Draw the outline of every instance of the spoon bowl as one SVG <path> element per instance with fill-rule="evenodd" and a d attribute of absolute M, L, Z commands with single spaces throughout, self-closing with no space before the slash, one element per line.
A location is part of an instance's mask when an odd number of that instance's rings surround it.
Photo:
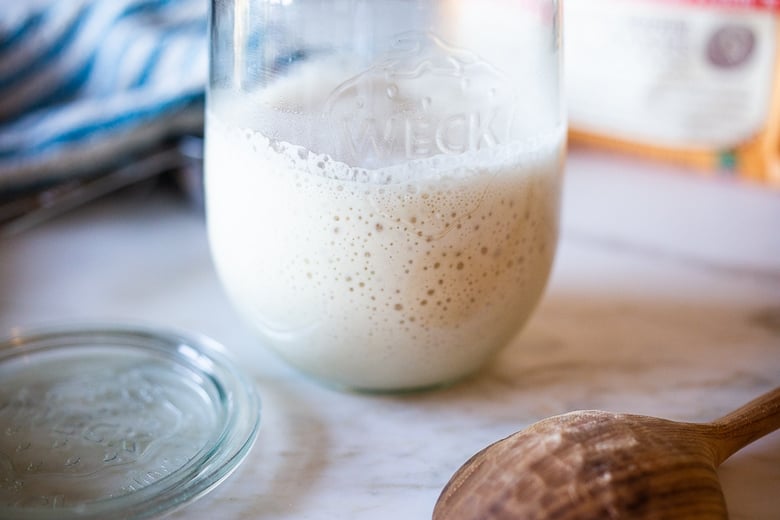
<path fill-rule="evenodd" d="M 593 411 L 579 411 L 548 418 L 489 446 L 472 457 L 456 472 L 443 490 L 434 510 L 433 520 L 546 519 L 625 518 L 638 519 L 682 518 L 691 519 L 726 519 L 728 515 L 716 468 L 728 457 L 746 445 L 780 427 L 780 387 L 718 420 L 705 424 L 678 422 L 646 416 Z"/>

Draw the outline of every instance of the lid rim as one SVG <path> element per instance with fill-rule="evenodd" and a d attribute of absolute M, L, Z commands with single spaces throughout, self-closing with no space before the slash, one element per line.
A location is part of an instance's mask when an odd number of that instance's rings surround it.
<path fill-rule="evenodd" d="M 144 519 L 173 511 L 209 492 L 231 474 L 246 457 L 254 445 L 260 425 L 261 403 L 252 383 L 235 365 L 221 344 L 206 336 L 167 328 L 155 328 L 145 325 L 93 323 L 52 326 L 31 330 L 15 329 L 10 337 L 0 340 L 0 365 L 21 355 L 32 357 L 36 354 L 71 348 L 94 346 L 123 348 L 165 359 L 172 366 L 181 366 L 201 376 L 214 389 L 202 389 L 217 414 L 213 431 L 195 453 L 182 465 L 141 488 L 122 495 L 95 499 L 58 508 L 0 505 L 0 516 L 6 515 L 25 520 L 106 518 L 107 514 L 120 513 L 121 518 Z"/>

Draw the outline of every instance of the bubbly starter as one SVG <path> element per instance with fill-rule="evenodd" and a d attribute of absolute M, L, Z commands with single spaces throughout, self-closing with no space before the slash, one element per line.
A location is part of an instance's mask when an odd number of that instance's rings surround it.
<path fill-rule="evenodd" d="M 438 153 L 375 167 L 358 166 L 330 155 L 266 135 L 251 123 L 254 116 L 231 99 L 211 98 L 207 118 L 206 181 L 209 236 L 218 272 L 233 301 L 265 342 L 295 366 L 322 380 L 358 389 L 389 390 L 420 388 L 454 380 L 475 370 L 518 332 L 539 300 L 549 274 L 557 239 L 560 179 L 564 131 L 510 144 L 495 143 L 461 153 Z M 466 123 L 450 118 L 444 130 L 454 136 Z M 245 112 L 240 124 L 230 114 Z"/>

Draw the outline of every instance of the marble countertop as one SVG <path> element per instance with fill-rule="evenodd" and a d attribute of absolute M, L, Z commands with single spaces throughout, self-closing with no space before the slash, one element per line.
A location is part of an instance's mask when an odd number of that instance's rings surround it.
<path fill-rule="evenodd" d="M 647 414 L 688 421 L 711 421 L 780 383 L 780 193 L 723 179 L 698 177 L 675 168 L 573 149 L 568 162 L 562 235 L 554 272 L 544 300 L 522 334 L 494 362 L 474 378 L 447 389 L 413 395 L 381 397 L 343 393 L 319 386 L 291 369 L 257 343 L 229 305 L 212 269 L 202 215 L 166 190 L 135 190 L 87 206 L 0 242 L 0 330 L 74 320 L 138 321 L 206 333 L 229 347 L 255 382 L 263 403 L 261 430 L 255 447 L 237 471 L 211 493 L 171 515 L 172 519 L 428 519 L 440 491 L 455 470 L 477 450 L 545 417 L 580 408 Z M 776 519 L 780 503 L 780 431 L 738 452 L 718 470 L 732 519 Z"/>

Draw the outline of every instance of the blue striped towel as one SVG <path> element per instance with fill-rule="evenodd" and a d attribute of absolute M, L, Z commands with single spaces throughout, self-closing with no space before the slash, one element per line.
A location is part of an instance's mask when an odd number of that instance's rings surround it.
<path fill-rule="evenodd" d="M 34 186 L 101 171 L 178 135 L 202 133 L 204 92 L 208 69 L 207 26 L 208 0 L 23 0 L 5 2 L 0 12 L 0 195 Z"/>

